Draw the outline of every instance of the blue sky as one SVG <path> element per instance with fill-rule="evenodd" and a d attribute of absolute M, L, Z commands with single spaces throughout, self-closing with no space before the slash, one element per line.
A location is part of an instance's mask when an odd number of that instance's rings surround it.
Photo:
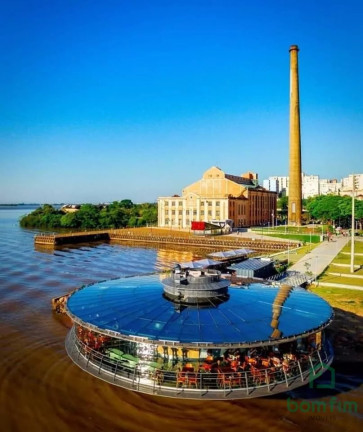
<path fill-rule="evenodd" d="M 0 46 L 1 50 L 0 87 L 0 202 L 104 202 L 128 198 L 136 202 L 153 201 L 158 197 L 181 192 L 183 187 L 199 179 L 204 171 L 214 164 L 232 175 L 250 170 L 258 172 L 261 181 L 270 175 L 288 175 L 289 79 L 289 45 L 299 44 L 300 89 L 303 171 L 309 174 L 317 174 L 324 178 L 340 178 L 354 172 L 363 172 L 363 1 L 262 0 L 180 1 L 96 0 L 0 0 Z"/>

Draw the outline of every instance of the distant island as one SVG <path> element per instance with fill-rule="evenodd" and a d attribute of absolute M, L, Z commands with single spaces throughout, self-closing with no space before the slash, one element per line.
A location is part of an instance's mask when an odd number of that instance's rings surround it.
<path fill-rule="evenodd" d="M 134 204 L 130 199 L 125 199 L 121 201 L 116 201 L 110 204 L 97 205 L 89 204 L 83 204 L 79 206 L 66 206 L 58 210 L 50 204 L 45 204 L 20 219 L 20 226 L 26 228 L 31 228 L 54 229 L 61 228 L 84 229 L 107 229 L 129 227 L 139 227 L 157 223 L 157 204 L 153 203 Z"/>

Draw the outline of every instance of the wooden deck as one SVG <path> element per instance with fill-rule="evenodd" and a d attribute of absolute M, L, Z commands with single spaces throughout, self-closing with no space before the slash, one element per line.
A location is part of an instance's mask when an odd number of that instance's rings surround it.
<path fill-rule="evenodd" d="M 185 233 L 171 232 L 166 236 L 165 231 L 151 230 L 118 229 L 120 230 L 104 230 L 58 234 L 40 234 L 35 236 L 34 243 L 38 245 L 53 247 L 69 244 L 86 243 L 100 241 L 109 241 L 120 242 L 182 246 L 186 246 L 211 249 L 215 250 L 222 249 L 238 249 L 244 247 L 250 248 L 257 252 L 268 251 L 279 251 L 298 246 L 295 241 L 290 243 L 273 240 L 255 240 L 238 238 L 230 236 L 212 237 L 205 237 L 195 236 Z"/>

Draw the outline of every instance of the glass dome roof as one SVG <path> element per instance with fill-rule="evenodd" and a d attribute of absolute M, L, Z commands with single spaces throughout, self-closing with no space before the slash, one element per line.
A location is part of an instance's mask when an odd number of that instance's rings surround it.
<path fill-rule="evenodd" d="M 316 295 L 301 288 L 293 288 L 283 293 L 279 287 L 260 284 L 251 284 L 245 288 L 229 287 L 229 297 L 224 303 L 211 298 L 208 305 L 184 306 L 174 303 L 163 296 L 163 286 L 160 280 L 166 275 L 154 274 L 143 276 L 136 276 L 106 281 L 90 285 L 77 291 L 69 297 L 67 305 L 68 311 L 75 322 L 97 328 L 101 332 L 116 332 L 115 337 L 134 336 L 148 339 L 152 341 L 168 341 L 183 344 L 237 344 L 242 345 L 265 341 L 273 343 L 311 331 L 327 324 L 332 317 L 333 311 L 328 303 Z M 279 339 L 272 339 L 272 333 L 278 329 Z"/>

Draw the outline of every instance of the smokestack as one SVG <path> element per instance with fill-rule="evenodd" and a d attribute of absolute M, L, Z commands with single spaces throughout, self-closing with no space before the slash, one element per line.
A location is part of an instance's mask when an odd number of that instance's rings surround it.
<path fill-rule="evenodd" d="M 288 225 L 301 226 L 302 202 L 302 194 L 301 151 L 300 122 L 299 89 L 298 66 L 298 52 L 299 50 L 297 45 L 292 45 L 289 50 L 290 54 L 290 153 L 289 182 L 288 217 Z"/>

